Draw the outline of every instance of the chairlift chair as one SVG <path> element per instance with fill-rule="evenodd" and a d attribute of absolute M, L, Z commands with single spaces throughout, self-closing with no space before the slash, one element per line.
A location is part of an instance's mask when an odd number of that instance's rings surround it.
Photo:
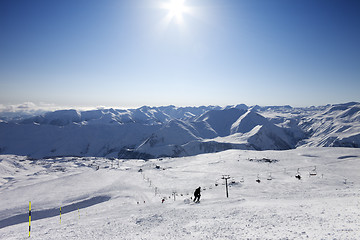
<path fill-rule="evenodd" d="M 317 175 L 316 166 L 315 166 L 313 170 L 309 172 L 309 175 L 312 176 L 316 176 Z"/>
<path fill-rule="evenodd" d="M 262 181 L 259 179 L 259 175 L 257 175 L 257 177 L 256 182 L 259 183 Z"/>
<path fill-rule="evenodd" d="M 297 178 L 299 181 L 301 178 L 301 176 L 299 170 L 300 168 L 297 169 L 297 175 L 296 173 L 295 178 Z"/>

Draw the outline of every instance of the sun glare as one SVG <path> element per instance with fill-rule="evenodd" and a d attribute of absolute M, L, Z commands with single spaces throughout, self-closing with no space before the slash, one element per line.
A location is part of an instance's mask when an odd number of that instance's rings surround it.
<path fill-rule="evenodd" d="M 171 20 L 176 19 L 176 20 L 178 24 L 182 23 L 183 19 L 183 14 L 187 12 L 187 8 L 185 4 L 185 0 L 169 0 L 169 2 L 165 4 L 164 3 L 164 8 L 168 10 L 168 18 Z"/>
<path fill-rule="evenodd" d="M 185 9 L 184 0 L 172 0 L 169 4 L 168 6 L 169 12 L 172 16 L 179 17 L 182 15 Z"/>

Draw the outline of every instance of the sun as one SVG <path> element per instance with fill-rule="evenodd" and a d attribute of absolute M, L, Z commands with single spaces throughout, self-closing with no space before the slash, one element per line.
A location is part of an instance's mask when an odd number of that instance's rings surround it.
<path fill-rule="evenodd" d="M 167 7 L 169 11 L 169 14 L 174 17 L 181 17 L 184 12 L 185 12 L 185 0 L 172 0 L 168 3 Z"/>
<path fill-rule="evenodd" d="M 175 19 L 177 23 L 180 24 L 183 22 L 183 17 L 184 13 L 188 12 L 188 8 L 186 5 L 185 0 L 170 0 L 166 3 L 164 3 L 163 7 L 168 10 L 167 18 L 171 21 Z"/>

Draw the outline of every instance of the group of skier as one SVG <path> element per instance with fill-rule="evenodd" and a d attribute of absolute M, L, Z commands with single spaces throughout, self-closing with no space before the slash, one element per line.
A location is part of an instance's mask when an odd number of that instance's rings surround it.
<path fill-rule="evenodd" d="M 194 192 L 194 197 L 193 201 L 196 203 L 200 203 L 201 191 L 201 187 L 198 187 Z M 164 197 L 162 200 L 162 203 L 164 203 L 165 199 Z"/>

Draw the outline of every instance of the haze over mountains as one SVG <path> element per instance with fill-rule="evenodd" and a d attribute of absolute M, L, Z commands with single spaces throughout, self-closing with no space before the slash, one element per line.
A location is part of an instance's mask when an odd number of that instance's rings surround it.
<path fill-rule="evenodd" d="M 243 104 L 223 108 L 218 106 L 186 107 L 167 106 L 163 107 L 149 107 L 145 106 L 137 109 L 101 109 L 88 111 L 68 110 L 62 110 L 50 112 L 34 116 L 0 113 L 0 154 L 10 154 L 25 155 L 35 158 L 66 156 L 91 156 L 125 158 L 150 158 L 167 156 L 171 157 L 184 156 L 223 151 L 229 149 L 274 150 L 284 150 L 310 146 L 323 147 L 360 147 L 360 103 L 352 102 L 351 103 L 330 105 L 306 108 L 294 108 L 287 106 L 249 107 Z"/>

